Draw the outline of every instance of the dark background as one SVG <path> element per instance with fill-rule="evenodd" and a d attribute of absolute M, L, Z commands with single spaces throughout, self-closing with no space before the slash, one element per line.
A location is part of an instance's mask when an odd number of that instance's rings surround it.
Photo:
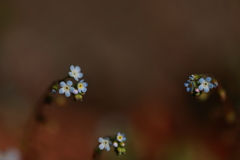
<path fill-rule="evenodd" d="M 145 160 L 240 160 L 239 119 L 240 41 L 240 0 L 224 0 L 220 1 L 212 0 L 168 0 L 131 0 L 73 1 L 45 0 L 39 1 L 21 0 L 1 0 L 0 6 L 0 149 L 4 150 L 10 147 L 18 148 L 24 153 L 21 142 L 26 125 L 32 110 L 48 86 L 55 80 L 65 77 L 69 71 L 70 65 L 79 65 L 84 75 L 84 80 L 89 83 L 88 90 L 82 101 L 73 102 L 71 98 L 66 99 L 65 105 L 54 104 L 45 108 L 44 111 L 50 122 L 40 127 L 34 137 L 32 160 L 84 160 L 91 159 L 92 152 L 98 144 L 98 138 L 107 135 L 113 135 L 123 131 L 127 137 L 126 146 L 127 154 L 118 159 L 114 152 L 103 152 L 102 159 Z M 192 73 L 211 73 L 216 77 L 225 89 L 229 99 L 228 104 L 222 104 L 216 92 L 211 95 L 207 101 L 201 102 L 187 92 L 183 84 Z M 230 120 L 226 118 L 228 114 L 236 115 Z M 224 106 L 231 106 L 231 110 L 224 110 Z M 55 96 L 64 101 L 63 95 Z"/>

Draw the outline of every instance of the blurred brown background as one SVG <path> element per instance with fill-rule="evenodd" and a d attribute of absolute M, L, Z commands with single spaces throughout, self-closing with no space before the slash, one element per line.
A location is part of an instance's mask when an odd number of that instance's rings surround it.
<path fill-rule="evenodd" d="M 74 102 L 69 98 L 64 106 L 54 105 L 45 107 L 44 112 L 50 120 L 49 124 L 40 127 L 34 138 L 34 146 L 32 160 L 86 160 L 91 159 L 92 152 L 97 145 L 99 137 L 124 132 L 127 137 L 126 146 L 127 154 L 118 158 L 113 151 L 109 152 L 103 152 L 102 159 L 107 160 L 118 159 L 129 160 L 240 160 L 239 126 L 238 117 L 239 113 L 240 47 L 240 0 L 226 0 L 220 1 L 210 0 L 168 0 L 130 0 L 114 1 L 110 0 L 92 1 L 26 0 L 21 1 L 13 0 L 6 1 L 2 0 L 0 4 L 0 149 L 4 150 L 10 147 L 21 148 L 21 141 L 24 130 L 31 112 L 49 84 L 53 81 L 66 76 L 70 65 L 79 65 L 84 75 L 84 80 L 89 83 L 88 90 L 82 101 Z M 236 115 L 230 123 L 224 118 L 229 112 L 225 110 L 216 93 L 212 94 L 206 102 L 200 102 L 188 93 L 183 84 L 192 73 L 212 73 L 223 85 L 231 102 L 227 104 L 234 108 L 230 111 Z"/>

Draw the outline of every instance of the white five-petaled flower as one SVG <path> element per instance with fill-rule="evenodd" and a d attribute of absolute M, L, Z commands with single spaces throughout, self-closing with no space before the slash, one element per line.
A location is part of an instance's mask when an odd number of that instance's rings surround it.
<path fill-rule="evenodd" d="M 74 67 L 72 64 L 70 67 L 71 72 L 70 70 L 69 75 L 69 76 L 73 77 L 76 81 L 78 81 L 80 77 L 81 79 L 83 77 L 83 73 L 79 72 L 81 71 L 81 68 L 78 66 Z"/>
<path fill-rule="evenodd" d="M 72 87 L 73 82 L 72 84 L 72 81 L 67 81 L 67 85 L 63 80 L 61 83 L 60 81 L 60 86 L 63 87 L 59 89 L 59 93 L 61 94 L 65 93 L 65 96 L 68 97 L 72 94 L 70 94 L 70 90 L 71 90 L 75 89 Z"/>
<path fill-rule="evenodd" d="M 203 78 L 200 78 L 198 82 L 200 83 L 199 87 L 197 88 L 202 91 L 203 90 L 205 91 L 203 92 L 207 92 L 205 93 L 210 92 L 208 91 L 214 87 L 212 83 L 210 83 L 212 79 L 210 78 L 212 77 L 207 77 L 205 81 Z"/>
<path fill-rule="evenodd" d="M 119 142 L 122 142 L 126 140 L 126 138 L 124 134 L 122 133 L 121 135 L 120 131 L 117 135 L 117 137 L 116 137 Z"/>
<path fill-rule="evenodd" d="M 78 90 L 79 93 L 83 93 L 81 92 L 85 93 L 87 90 L 87 88 L 85 88 L 89 85 L 88 84 L 87 82 L 84 82 L 84 80 L 81 80 L 78 84 L 77 86 Z"/>
<path fill-rule="evenodd" d="M 110 142 L 109 138 L 105 137 L 105 138 L 100 137 L 98 140 L 100 144 L 101 143 L 100 145 L 99 143 L 99 149 L 102 150 L 105 148 L 108 152 L 110 150 L 111 140 Z"/>

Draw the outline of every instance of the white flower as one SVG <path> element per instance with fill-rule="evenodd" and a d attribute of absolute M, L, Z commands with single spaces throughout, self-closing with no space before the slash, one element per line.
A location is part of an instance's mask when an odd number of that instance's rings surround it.
<path fill-rule="evenodd" d="M 126 140 L 126 138 L 124 134 L 122 133 L 121 135 L 120 131 L 117 135 L 117 137 L 116 137 L 119 142 L 122 142 Z"/>
<path fill-rule="evenodd" d="M 65 93 L 65 96 L 68 97 L 72 94 L 69 93 L 71 92 L 69 91 L 74 89 L 74 87 L 71 87 L 73 83 L 71 82 L 73 81 L 67 81 L 67 85 L 63 80 L 61 83 L 60 81 L 60 86 L 63 87 L 59 89 L 59 93 L 61 94 Z"/>
<path fill-rule="evenodd" d="M 84 82 L 84 80 L 82 80 L 78 83 L 77 88 L 78 86 L 78 92 L 81 93 L 81 92 L 85 93 L 87 90 L 87 88 L 85 88 L 89 85 L 88 84 L 87 82 Z"/>
<path fill-rule="evenodd" d="M 111 140 L 110 142 L 109 138 L 105 137 L 105 138 L 100 137 L 98 140 L 100 144 L 101 143 L 99 146 L 99 149 L 102 150 L 105 148 L 108 152 L 110 150 Z"/>
<path fill-rule="evenodd" d="M 80 77 L 81 79 L 83 77 L 83 73 L 79 72 L 81 71 L 81 68 L 78 66 L 74 67 L 72 64 L 70 67 L 71 72 L 70 70 L 69 75 L 69 76 L 73 77 L 76 81 L 78 81 Z"/>
<path fill-rule="evenodd" d="M 203 89 L 205 93 L 206 91 L 206 93 L 210 91 L 209 90 L 213 88 L 213 84 L 211 83 L 210 83 L 212 79 L 210 78 L 212 77 L 207 77 L 205 81 L 203 78 L 200 78 L 198 82 L 200 83 L 199 87 L 197 88 L 202 91 Z"/>

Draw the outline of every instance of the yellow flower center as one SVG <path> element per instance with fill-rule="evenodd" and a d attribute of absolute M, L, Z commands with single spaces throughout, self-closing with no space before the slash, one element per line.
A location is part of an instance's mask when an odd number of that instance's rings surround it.
<path fill-rule="evenodd" d="M 122 136 L 120 135 L 119 134 L 117 139 L 122 140 Z"/>
<path fill-rule="evenodd" d="M 69 87 L 67 86 L 65 86 L 65 90 L 69 90 Z"/>
<path fill-rule="evenodd" d="M 83 88 L 83 84 L 81 82 L 78 86 L 78 88 Z"/>
<path fill-rule="evenodd" d="M 204 87 L 207 87 L 208 85 L 207 81 L 206 83 L 205 81 L 203 84 Z"/>
<path fill-rule="evenodd" d="M 108 142 L 106 141 L 104 141 L 104 144 L 108 144 Z"/>

